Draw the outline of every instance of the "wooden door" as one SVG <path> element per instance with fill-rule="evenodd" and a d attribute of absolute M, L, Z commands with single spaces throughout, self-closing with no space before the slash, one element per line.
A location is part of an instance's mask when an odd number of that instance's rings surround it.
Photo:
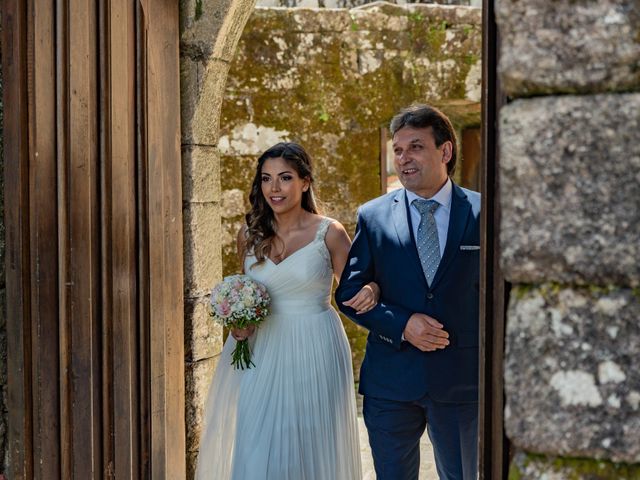
<path fill-rule="evenodd" d="M 2 7 L 3 36 L 5 196 L 10 479 L 185 478 L 182 234 L 178 30 L 178 3 L 174 0 L 98 0 L 3 0 Z"/>

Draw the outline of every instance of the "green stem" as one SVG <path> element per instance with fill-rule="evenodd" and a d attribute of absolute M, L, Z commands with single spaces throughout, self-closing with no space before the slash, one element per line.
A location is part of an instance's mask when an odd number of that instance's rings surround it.
<path fill-rule="evenodd" d="M 246 339 L 244 340 L 238 341 L 232 353 L 232 360 L 231 365 L 235 367 L 235 370 L 239 368 L 243 370 L 246 368 L 248 369 L 255 365 L 251 360 L 251 352 L 248 340 Z"/>

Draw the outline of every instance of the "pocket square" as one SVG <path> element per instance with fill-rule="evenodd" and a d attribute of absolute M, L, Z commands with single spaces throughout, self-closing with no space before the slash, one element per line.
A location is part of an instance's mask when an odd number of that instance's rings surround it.
<path fill-rule="evenodd" d="M 460 250 L 480 250 L 480 246 L 476 245 L 461 245 L 460 248 Z"/>

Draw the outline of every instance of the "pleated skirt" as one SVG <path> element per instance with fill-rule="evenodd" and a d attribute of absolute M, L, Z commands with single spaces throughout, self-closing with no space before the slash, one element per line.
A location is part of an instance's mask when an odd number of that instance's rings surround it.
<path fill-rule="evenodd" d="M 313 313 L 273 312 L 252 338 L 252 358 L 256 366 L 248 370 L 235 370 L 230 366 L 231 354 L 236 342 L 230 336 L 223 349 L 206 404 L 196 478 L 202 480 L 354 480 L 362 478 L 354 386 L 349 345 L 340 319 L 333 308 Z"/>

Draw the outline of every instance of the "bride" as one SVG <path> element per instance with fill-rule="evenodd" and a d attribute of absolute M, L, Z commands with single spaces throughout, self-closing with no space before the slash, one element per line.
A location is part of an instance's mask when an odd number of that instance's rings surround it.
<path fill-rule="evenodd" d="M 329 304 L 333 277 L 339 280 L 348 255 L 350 240 L 342 224 L 318 214 L 312 188 L 313 178 L 309 156 L 297 143 L 280 143 L 268 149 L 259 159 L 250 195 L 251 210 L 246 216 L 246 225 L 238 233 L 238 250 L 245 273 L 266 286 L 271 298 L 270 314 L 258 329 L 234 329 L 225 343 L 207 399 L 196 476 L 200 480 L 353 480 L 362 478 L 351 356 L 347 338 L 337 313 Z M 233 370 L 230 355 L 237 340 L 250 339 L 254 367 L 247 370 Z M 371 282 L 347 303 L 361 313 L 375 307 L 380 292 L 377 285 Z"/>

